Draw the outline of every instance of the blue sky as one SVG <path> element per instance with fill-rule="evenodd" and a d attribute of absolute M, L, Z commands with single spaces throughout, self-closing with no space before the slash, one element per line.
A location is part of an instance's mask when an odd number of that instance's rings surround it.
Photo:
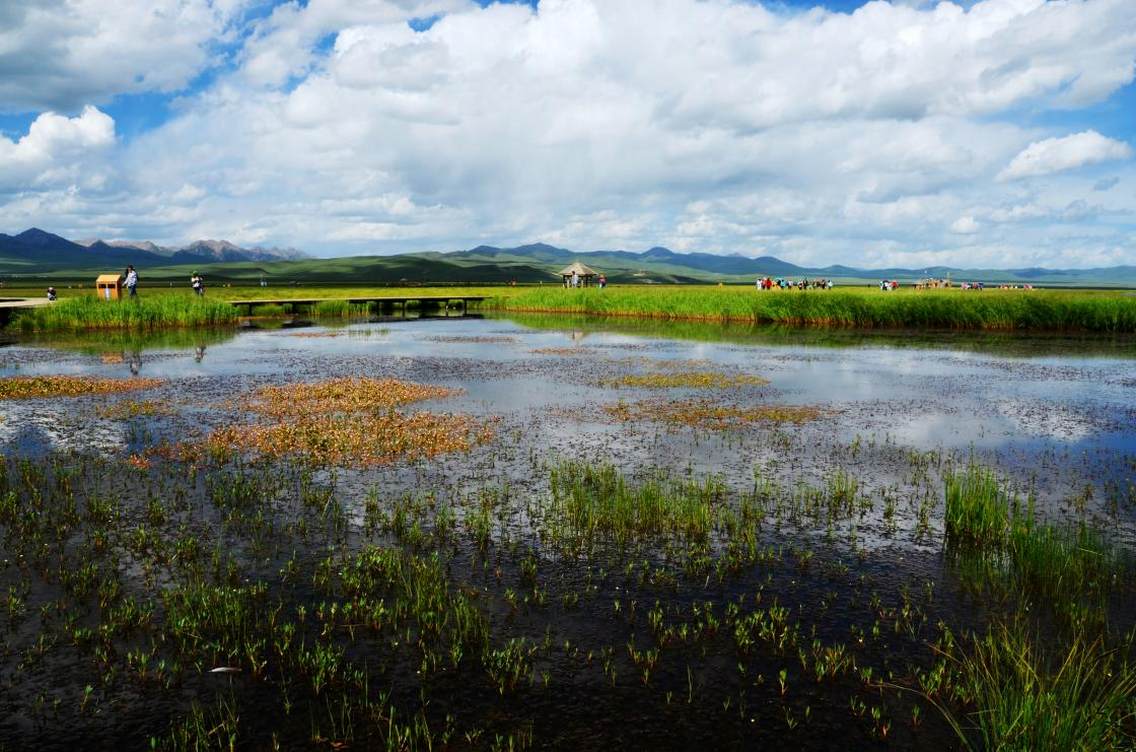
<path fill-rule="evenodd" d="M 321 255 L 457 249 L 485 242 L 502 245 L 542 240 L 578 249 L 664 245 L 680 250 L 779 256 L 802 263 L 1094 266 L 1136 262 L 1136 84 L 1136 24 L 1129 0 L 984 0 L 966 3 L 757 0 L 660 0 L 647 15 L 635 0 L 551 0 L 511 3 L 464 0 L 319 0 L 297 3 L 226 0 L 154 0 L 150 15 L 107 0 L 80 0 L 39 14 L 8 10 L 16 47 L 0 55 L 0 232 L 36 225 L 73 237 L 147 239 L 174 244 L 202 237 L 302 248 Z"/>

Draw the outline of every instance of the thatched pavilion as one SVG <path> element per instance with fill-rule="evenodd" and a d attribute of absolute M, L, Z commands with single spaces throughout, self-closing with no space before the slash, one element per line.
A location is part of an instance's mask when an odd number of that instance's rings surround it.
<path fill-rule="evenodd" d="M 595 280 L 598 275 L 598 273 L 583 263 L 576 261 L 571 264 L 560 271 L 565 287 L 569 287 L 573 286 L 573 279 L 578 280 L 578 286 L 590 286 Z"/>

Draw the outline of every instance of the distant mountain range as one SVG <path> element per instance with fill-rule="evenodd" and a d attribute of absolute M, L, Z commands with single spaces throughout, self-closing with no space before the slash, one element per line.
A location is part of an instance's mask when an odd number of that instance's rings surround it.
<path fill-rule="evenodd" d="M 77 242 L 34 228 L 13 236 L 0 234 L 0 276 L 84 280 L 93 272 L 136 265 L 148 281 L 182 280 L 191 265 L 213 281 L 253 282 L 263 277 L 274 283 L 353 284 L 559 282 L 557 272 L 576 259 L 606 274 L 613 283 L 661 283 L 752 282 L 757 276 L 829 278 L 843 284 L 892 279 L 908 281 L 929 277 L 989 283 L 1029 283 L 1049 286 L 1136 287 L 1136 266 L 1084 269 L 966 269 L 942 266 L 919 268 L 861 268 L 839 265 L 804 267 L 769 256 L 753 257 L 699 253 L 678 253 L 659 246 L 640 253 L 623 250 L 574 251 L 542 243 L 506 248 L 483 245 L 461 251 L 318 259 L 293 249 L 243 248 L 227 241 L 200 240 L 178 249 L 152 243 L 96 240 Z"/>
<path fill-rule="evenodd" d="M 824 278 L 844 282 L 890 279 L 909 281 L 925 278 L 950 278 L 958 282 L 972 280 L 987 283 L 1026 283 L 1060 286 L 1136 287 L 1136 266 L 1078 269 L 1021 268 L 1017 269 L 970 269 L 944 266 L 916 268 L 861 268 L 839 265 L 804 267 L 770 256 L 752 257 L 703 253 L 678 253 L 664 247 L 654 247 L 641 253 L 622 250 L 572 251 L 541 243 L 508 248 L 485 246 L 444 254 L 418 254 L 443 260 L 459 259 L 471 263 L 495 262 L 505 270 L 512 265 L 528 266 L 537 263 L 544 268 L 560 268 L 578 259 L 617 281 L 671 282 L 751 282 L 758 276 L 801 278 Z"/>
<path fill-rule="evenodd" d="M 0 269 L 9 272 L 43 273 L 58 270 L 70 270 L 114 268 L 128 264 L 154 266 L 207 264 L 221 262 L 294 260 L 306 258 L 306 254 L 294 249 L 256 248 L 246 249 L 226 241 L 200 240 L 179 248 L 165 247 L 149 242 L 91 240 L 75 242 L 37 228 L 32 228 L 13 236 L 0 233 Z"/>

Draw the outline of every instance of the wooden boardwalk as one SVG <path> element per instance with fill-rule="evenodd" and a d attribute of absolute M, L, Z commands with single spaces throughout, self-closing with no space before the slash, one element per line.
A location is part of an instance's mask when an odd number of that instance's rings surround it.
<path fill-rule="evenodd" d="M 244 307 L 246 315 L 251 315 L 255 306 L 274 305 L 284 308 L 286 312 L 295 313 L 301 308 L 310 308 L 324 302 L 334 301 L 357 305 L 365 305 L 378 311 L 394 311 L 397 307 L 405 315 L 407 304 L 416 304 L 421 308 L 442 308 L 448 312 L 451 308 L 458 308 L 463 315 L 470 302 L 483 302 L 486 296 L 455 295 L 449 296 L 411 296 L 324 297 L 320 298 L 273 298 L 238 300 L 227 301 L 239 309 Z"/>
<path fill-rule="evenodd" d="M 51 304 L 45 297 L 41 298 L 14 298 L 6 299 L 0 298 L 0 327 L 6 325 L 10 319 L 13 312 L 24 309 Z"/>

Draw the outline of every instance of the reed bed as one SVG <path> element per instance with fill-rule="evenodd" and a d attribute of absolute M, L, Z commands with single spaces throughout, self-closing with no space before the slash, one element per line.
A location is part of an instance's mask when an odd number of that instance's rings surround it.
<path fill-rule="evenodd" d="M 9 326 L 26 333 L 43 332 L 71 332 L 85 330 L 148 330 L 177 327 L 215 327 L 236 324 L 238 311 L 231 305 L 222 301 L 198 297 L 168 295 L 144 296 L 116 301 L 103 301 L 94 296 L 68 298 L 52 304 L 21 311 Z"/>
<path fill-rule="evenodd" d="M 970 291 L 953 290 L 884 292 L 864 289 L 819 291 L 758 291 L 748 288 L 668 287 L 621 287 L 617 288 L 570 290 L 558 288 L 539 288 L 493 298 L 492 307 L 506 311 L 621 316 L 682 320 L 867 328 L 896 328 L 1017 331 L 1074 331 L 1112 333 L 1136 333 L 1136 298 L 1115 294 L 1093 294 L 1078 292 L 1004 290 Z"/>
<path fill-rule="evenodd" d="M 165 383 L 159 379 L 134 378 L 128 379 L 107 379 L 82 376 L 53 375 L 51 376 L 20 376 L 0 378 L 0 400 L 10 400 L 61 397 L 69 397 L 127 392 L 153 388 Z"/>

